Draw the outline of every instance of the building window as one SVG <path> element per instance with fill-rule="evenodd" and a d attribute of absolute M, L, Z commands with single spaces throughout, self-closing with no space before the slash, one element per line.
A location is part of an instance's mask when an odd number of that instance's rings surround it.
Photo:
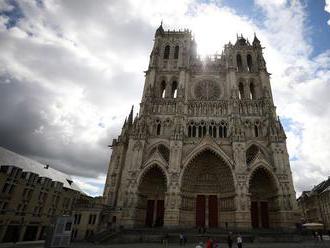
<path fill-rule="evenodd" d="M 249 53 L 247 56 L 247 61 L 248 71 L 251 72 L 252 72 L 253 68 L 252 57 Z"/>
<path fill-rule="evenodd" d="M 165 48 L 164 53 L 164 59 L 169 59 L 170 50 L 170 46 L 168 44 Z"/>
<path fill-rule="evenodd" d="M 159 123 L 158 122 L 157 127 L 156 134 L 157 136 L 161 134 L 161 124 Z"/>
<path fill-rule="evenodd" d="M 96 215 L 94 214 L 90 214 L 89 216 L 89 220 L 88 224 L 94 225 L 96 221 Z"/>
<path fill-rule="evenodd" d="M 176 98 L 177 96 L 177 89 L 178 85 L 176 81 L 173 81 L 172 86 L 171 96 L 172 98 Z"/>
<path fill-rule="evenodd" d="M 164 80 L 161 82 L 160 91 L 160 96 L 161 98 L 165 98 L 166 86 L 166 84 Z"/>
<path fill-rule="evenodd" d="M 254 84 L 252 81 L 250 84 L 250 99 L 255 99 L 256 98 L 255 93 L 255 89 Z"/>
<path fill-rule="evenodd" d="M 6 182 L 3 187 L 2 189 L 2 193 L 7 193 L 9 189 L 10 185 L 10 184 Z"/>
<path fill-rule="evenodd" d="M 179 46 L 176 46 L 175 49 L 174 55 L 174 59 L 178 59 L 179 55 Z"/>
<path fill-rule="evenodd" d="M 242 82 L 240 82 L 239 85 L 239 99 L 243 99 L 244 97 L 244 86 Z"/>
<path fill-rule="evenodd" d="M 242 69 L 242 59 L 240 54 L 237 54 L 236 58 L 237 66 L 237 71 L 240 71 L 238 72 L 242 71 L 243 67 Z"/>

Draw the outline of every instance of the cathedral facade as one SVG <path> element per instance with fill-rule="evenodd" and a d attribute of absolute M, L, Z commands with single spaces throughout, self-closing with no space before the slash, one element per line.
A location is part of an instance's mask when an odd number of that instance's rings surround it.
<path fill-rule="evenodd" d="M 282 228 L 293 227 L 296 220 L 296 200 L 286 143 L 286 136 L 274 106 L 270 82 L 270 75 L 267 70 L 260 42 L 255 35 L 252 44 L 241 35 L 234 44 L 228 43 L 220 54 L 204 58 L 199 57 L 196 52 L 196 44 L 190 30 L 164 31 L 162 24 L 156 31 L 148 69 L 145 73 L 145 81 L 139 114 L 133 117 L 133 109 L 124 123 L 121 134 L 112 143 L 112 152 L 104 192 L 104 199 L 112 208 L 112 221 L 127 227 L 157 226 L 174 227 L 205 227 L 212 228 L 225 227 L 248 228 Z"/>

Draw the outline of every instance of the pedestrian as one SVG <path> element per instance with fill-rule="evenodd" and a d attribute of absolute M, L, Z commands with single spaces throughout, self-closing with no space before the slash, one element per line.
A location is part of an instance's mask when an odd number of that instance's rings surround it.
<path fill-rule="evenodd" d="M 206 242 L 206 248 L 213 248 L 213 242 L 211 238 L 209 236 Z"/>
<path fill-rule="evenodd" d="M 184 236 L 182 232 L 181 232 L 179 236 L 180 240 L 180 246 L 182 246 L 184 242 Z"/>
<path fill-rule="evenodd" d="M 195 248 L 205 248 L 203 246 L 203 242 L 199 242 L 199 244 L 197 244 Z"/>
<path fill-rule="evenodd" d="M 183 244 L 185 245 L 187 242 L 187 238 L 185 234 L 183 234 Z"/>
<path fill-rule="evenodd" d="M 163 243 L 162 241 L 163 245 L 163 247 L 166 248 L 168 247 L 168 243 L 169 235 L 167 232 L 163 239 Z"/>
<path fill-rule="evenodd" d="M 238 234 L 237 239 L 237 246 L 238 248 L 242 248 L 242 245 L 243 241 L 242 243 L 242 238 L 240 234 Z"/>
<path fill-rule="evenodd" d="M 227 237 L 227 243 L 229 248 L 232 248 L 233 240 L 232 233 L 230 232 Z"/>
<path fill-rule="evenodd" d="M 321 229 L 319 233 L 320 237 L 320 241 L 323 241 L 323 231 Z"/>
<path fill-rule="evenodd" d="M 214 240 L 213 243 L 213 248 L 219 248 L 220 246 L 219 247 L 219 242 L 216 240 Z"/>

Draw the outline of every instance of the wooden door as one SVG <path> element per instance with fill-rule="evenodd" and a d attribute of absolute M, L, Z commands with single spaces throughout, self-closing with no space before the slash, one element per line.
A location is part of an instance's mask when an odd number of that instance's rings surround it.
<path fill-rule="evenodd" d="M 252 201 L 251 204 L 251 223 L 253 228 L 258 228 L 259 226 L 259 218 L 258 214 L 259 216 L 258 209 L 258 202 L 254 201 Z"/>
<path fill-rule="evenodd" d="M 152 227 L 153 226 L 153 222 L 154 208 L 154 200 L 148 200 L 147 203 L 146 214 L 145 225 L 149 227 Z"/>
<path fill-rule="evenodd" d="M 208 199 L 209 215 L 209 227 L 212 228 L 216 228 L 218 225 L 218 211 L 217 196 L 215 195 L 209 195 Z"/>
<path fill-rule="evenodd" d="M 261 227 L 264 228 L 269 228 L 269 217 L 268 206 L 268 202 L 260 202 L 261 221 Z"/>
<path fill-rule="evenodd" d="M 199 227 L 205 227 L 205 195 L 197 195 L 196 202 L 196 226 Z"/>
<path fill-rule="evenodd" d="M 164 200 L 157 200 L 157 205 L 156 222 L 156 226 L 163 226 L 164 220 Z"/>

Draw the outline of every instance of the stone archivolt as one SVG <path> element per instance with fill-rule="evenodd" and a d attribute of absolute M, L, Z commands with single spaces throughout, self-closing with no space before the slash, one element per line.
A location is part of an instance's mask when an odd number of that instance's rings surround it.
<path fill-rule="evenodd" d="M 206 226 L 212 228 L 229 226 L 240 228 L 293 228 L 296 221 L 296 211 L 295 196 L 286 145 L 286 137 L 273 102 L 269 77 L 259 41 L 256 36 L 251 44 L 242 37 L 237 37 L 236 44 L 227 43 L 222 53 L 203 60 L 196 55 L 196 45 L 190 31 L 171 31 L 165 32 L 161 26 L 156 32 L 154 46 L 150 58 L 139 114 L 133 119 L 133 109 L 124 123 L 121 134 L 113 141 L 111 158 L 104 193 L 105 202 L 110 205 L 120 225 L 129 226 L 147 226 L 186 227 Z"/>

